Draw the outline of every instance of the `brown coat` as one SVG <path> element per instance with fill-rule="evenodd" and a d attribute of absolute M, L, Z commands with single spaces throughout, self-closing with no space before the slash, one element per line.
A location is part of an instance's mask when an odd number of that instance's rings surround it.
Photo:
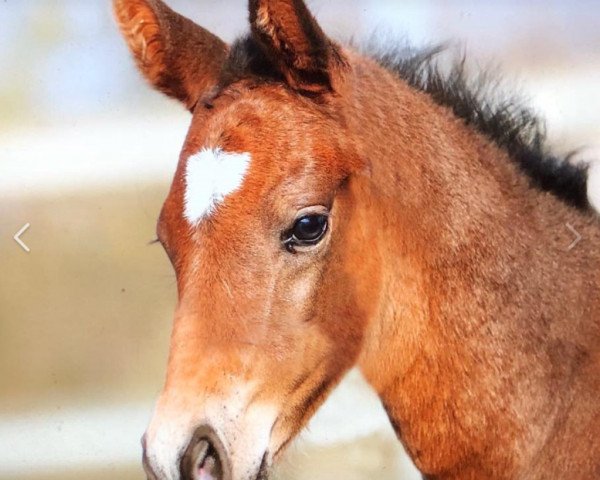
<path fill-rule="evenodd" d="M 379 395 L 401 441 L 425 477 L 444 479 L 594 479 L 600 476 L 600 220 L 590 208 L 576 208 L 561 200 L 560 181 L 545 190 L 534 186 L 511 152 L 428 95 L 371 59 L 342 48 L 326 37 L 301 0 L 250 0 L 251 37 L 231 46 L 170 10 L 159 0 L 114 0 L 117 19 L 142 72 L 154 86 L 183 102 L 194 114 L 171 190 L 160 217 L 157 232 L 176 269 L 179 295 L 166 382 L 145 440 L 145 461 L 148 478 L 195 478 L 194 468 L 213 478 L 248 480 L 264 475 L 347 370 L 357 364 Z M 246 152 L 252 159 L 241 183 L 202 221 L 193 225 L 184 217 L 188 160 L 204 148 L 227 152 Z M 301 217 L 326 215 L 327 229 L 316 243 L 287 250 L 282 242 Z M 570 249 L 573 237 L 568 225 L 577 230 L 583 239 Z"/>

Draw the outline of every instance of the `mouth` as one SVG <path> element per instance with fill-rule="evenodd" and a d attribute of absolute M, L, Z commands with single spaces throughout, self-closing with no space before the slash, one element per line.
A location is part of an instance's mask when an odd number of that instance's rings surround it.
<path fill-rule="evenodd" d="M 269 473 L 268 456 L 268 452 L 266 452 L 263 456 L 259 470 L 259 471 L 255 480 L 268 480 Z"/>

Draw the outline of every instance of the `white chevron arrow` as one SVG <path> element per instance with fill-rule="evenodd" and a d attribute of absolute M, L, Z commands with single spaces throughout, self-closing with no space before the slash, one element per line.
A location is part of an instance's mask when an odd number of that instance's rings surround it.
<path fill-rule="evenodd" d="M 565 223 L 566 227 L 576 236 L 575 240 L 567 247 L 567 251 L 569 251 L 573 249 L 582 238 L 582 237 L 579 233 L 570 223 Z"/>
<path fill-rule="evenodd" d="M 30 252 L 30 248 L 21 240 L 20 236 L 30 227 L 30 223 L 26 223 L 13 237 L 13 238 L 21 247 L 24 250 L 28 253 Z"/>

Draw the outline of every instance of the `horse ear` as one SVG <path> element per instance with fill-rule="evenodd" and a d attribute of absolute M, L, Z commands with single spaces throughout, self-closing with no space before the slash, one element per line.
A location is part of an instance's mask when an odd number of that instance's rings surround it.
<path fill-rule="evenodd" d="M 337 46 L 326 36 L 309 10 L 302 0 L 250 0 L 249 6 L 252 35 L 262 46 L 283 75 L 290 86 L 298 90 L 318 93 L 335 90 L 335 81 L 337 74 L 346 64 Z"/>
<path fill-rule="evenodd" d="M 121 31 L 134 57 L 140 71 L 153 86 L 167 95 L 183 102 L 190 111 L 202 95 L 217 85 L 220 72 L 228 51 L 228 46 L 220 39 L 188 19 L 174 12 L 160 0 L 113 0 L 114 12 Z"/>

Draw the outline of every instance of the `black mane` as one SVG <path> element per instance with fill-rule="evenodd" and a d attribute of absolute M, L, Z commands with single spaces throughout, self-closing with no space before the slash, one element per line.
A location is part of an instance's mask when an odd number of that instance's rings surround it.
<path fill-rule="evenodd" d="M 437 103 L 451 109 L 455 115 L 505 149 L 536 188 L 553 194 L 568 204 L 583 210 L 590 208 L 587 197 L 587 166 L 583 164 L 573 164 L 566 158 L 560 158 L 550 153 L 546 145 L 545 123 L 517 98 L 500 95 L 494 87 L 498 84 L 485 75 L 480 75 L 477 81 L 471 81 L 466 71 L 464 57 L 460 58 L 447 69 L 440 68 L 436 58 L 443 49 L 438 47 L 417 51 L 407 48 L 399 48 L 369 55 L 385 68 L 393 72 L 415 89 L 425 92 Z M 283 82 L 282 77 L 251 35 L 239 39 L 232 45 L 229 57 L 222 71 L 221 87 L 250 76 L 260 81 Z"/>
<path fill-rule="evenodd" d="M 443 48 L 437 47 L 415 52 L 408 48 L 371 55 L 380 64 L 396 74 L 414 88 L 429 94 L 436 103 L 449 107 L 455 115 L 508 151 L 509 155 L 529 178 L 535 187 L 552 193 L 567 203 L 581 209 L 589 208 L 587 196 L 587 166 L 583 164 L 573 164 L 566 158 L 560 158 L 550 153 L 546 145 L 546 132 L 544 123 L 520 98 L 500 95 L 495 87 L 499 84 L 483 73 L 473 82 L 467 74 L 464 57 L 459 57 L 447 70 L 439 67 L 436 58 Z"/>

